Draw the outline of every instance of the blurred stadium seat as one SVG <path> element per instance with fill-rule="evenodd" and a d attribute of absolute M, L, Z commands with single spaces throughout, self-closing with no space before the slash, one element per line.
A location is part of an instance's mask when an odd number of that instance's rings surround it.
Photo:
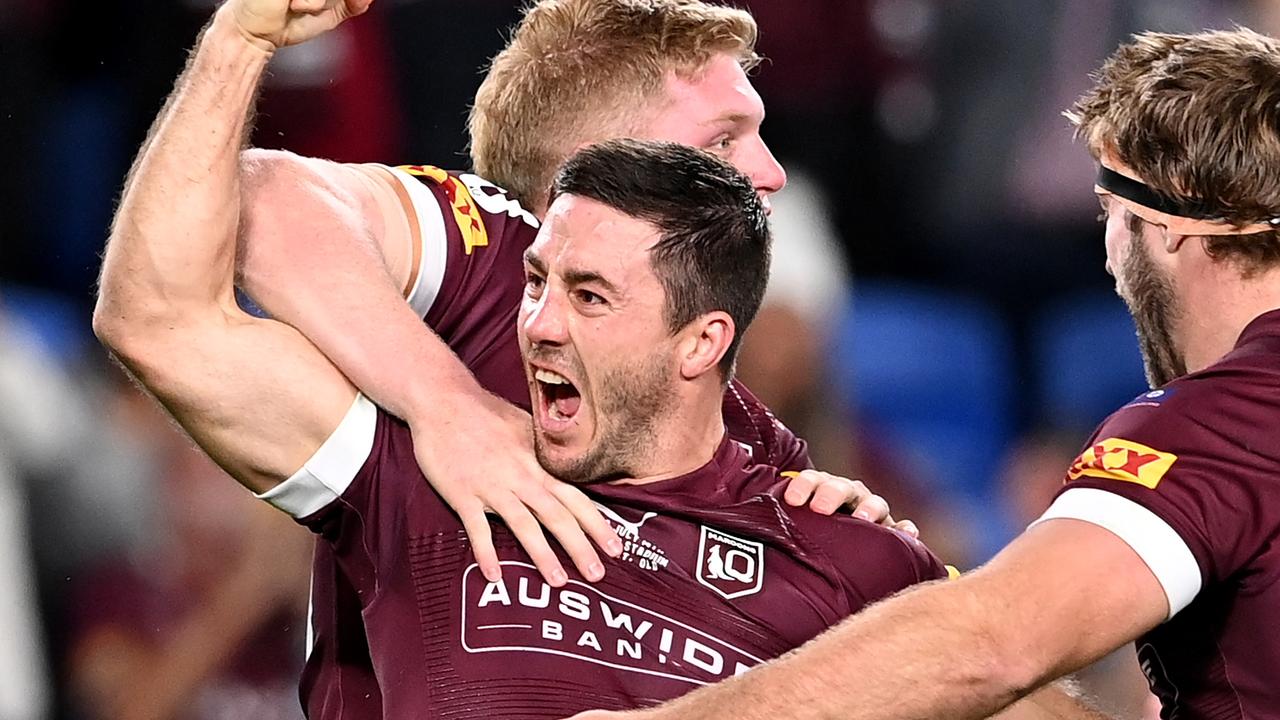
<path fill-rule="evenodd" d="M 984 502 L 1011 432 L 1012 343 L 1005 325 L 997 313 L 978 299 L 912 285 L 885 283 L 859 283 L 849 311 L 839 324 L 834 342 L 833 369 L 843 405 L 868 430 L 893 449 L 918 476 L 914 479 L 927 490 L 956 496 L 956 502 Z"/>
<path fill-rule="evenodd" d="M 1035 324 L 1031 344 L 1040 399 L 1039 420 L 1041 424 L 1061 429 L 1087 431 L 1116 409 L 1147 389 L 1133 323 L 1122 301 L 1112 293 L 1094 292 L 1067 298 L 1048 307 Z"/>
<path fill-rule="evenodd" d="M 21 330 L 36 340 L 49 353 L 63 362 L 72 362 L 80 358 L 91 344 L 91 323 L 89 315 L 75 303 L 60 294 L 23 286 L 5 285 L 0 291 L 0 310 Z"/>

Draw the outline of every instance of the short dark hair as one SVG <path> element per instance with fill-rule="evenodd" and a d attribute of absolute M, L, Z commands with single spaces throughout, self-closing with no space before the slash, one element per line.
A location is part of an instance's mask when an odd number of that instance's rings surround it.
<path fill-rule="evenodd" d="M 675 143 L 624 139 L 600 143 L 579 151 L 562 166 L 553 183 L 551 199 L 566 193 L 590 199 L 656 227 L 662 235 L 650 252 L 650 264 L 665 291 L 664 315 L 670 332 L 676 332 L 701 315 L 718 310 L 726 312 L 735 322 L 735 336 L 719 365 L 726 380 L 731 376 L 741 339 L 759 309 L 768 279 L 771 237 L 764 207 L 751 181 L 727 163 L 703 151 Z"/>
<path fill-rule="evenodd" d="M 1143 32 L 1118 49 L 1094 76 L 1095 85 L 1066 113 L 1096 158 L 1111 151 L 1156 191 L 1183 204 L 1204 206 L 1239 227 L 1280 216 L 1280 41 L 1240 27 L 1231 31 L 1210 31 L 1186 35 Z M 1248 235 L 1212 236 L 1205 240 L 1210 255 L 1236 261 L 1247 274 L 1280 266 L 1280 231 L 1266 231 Z"/>

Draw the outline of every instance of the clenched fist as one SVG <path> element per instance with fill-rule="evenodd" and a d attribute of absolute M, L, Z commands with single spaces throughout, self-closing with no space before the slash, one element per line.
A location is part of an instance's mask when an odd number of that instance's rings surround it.
<path fill-rule="evenodd" d="M 229 13 L 241 33 L 250 41 L 268 51 L 304 42 L 336 27 L 347 19 L 365 12 L 374 0 L 229 0 L 219 12 Z"/>

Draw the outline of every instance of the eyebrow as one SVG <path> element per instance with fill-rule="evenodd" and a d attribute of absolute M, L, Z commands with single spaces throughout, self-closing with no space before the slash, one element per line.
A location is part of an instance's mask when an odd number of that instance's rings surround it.
<path fill-rule="evenodd" d="M 528 248 L 525 252 L 523 256 L 525 262 L 529 265 L 537 272 L 544 275 L 546 274 L 546 268 L 545 264 L 540 257 L 535 254 L 532 248 Z"/>
<path fill-rule="evenodd" d="M 617 288 L 608 280 L 598 273 L 593 271 L 579 270 L 570 270 L 563 273 L 565 280 L 569 285 L 574 286 L 589 283 L 595 283 L 608 292 L 615 295 L 619 294 Z"/>
<path fill-rule="evenodd" d="M 597 272 L 584 270 L 571 270 L 561 273 L 568 285 L 578 285 L 586 283 L 593 283 L 598 285 L 603 289 L 616 295 L 620 293 L 614 284 Z M 543 260 L 530 248 L 524 252 L 524 260 L 533 270 L 542 275 L 547 275 L 547 268 Z"/>
<path fill-rule="evenodd" d="M 756 113 L 736 112 L 723 115 L 702 123 L 706 126 L 729 124 L 735 125 L 754 120 L 756 117 Z M 760 119 L 763 120 L 763 113 L 760 113 Z"/>

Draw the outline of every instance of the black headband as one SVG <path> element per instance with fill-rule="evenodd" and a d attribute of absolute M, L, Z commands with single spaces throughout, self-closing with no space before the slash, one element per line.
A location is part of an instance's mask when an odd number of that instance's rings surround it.
<path fill-rule="evenodd" d="M 1097 181 L 1097 185 L 1107 191 L 1141 205 L 1168 215 L 1199 220 L 1222 220 L 1221 214 L 1207 210 L 1203 203 L 1189 204 L 1180 203 L 1157 193 L 1145 184 L 1100 165 Z"/>

